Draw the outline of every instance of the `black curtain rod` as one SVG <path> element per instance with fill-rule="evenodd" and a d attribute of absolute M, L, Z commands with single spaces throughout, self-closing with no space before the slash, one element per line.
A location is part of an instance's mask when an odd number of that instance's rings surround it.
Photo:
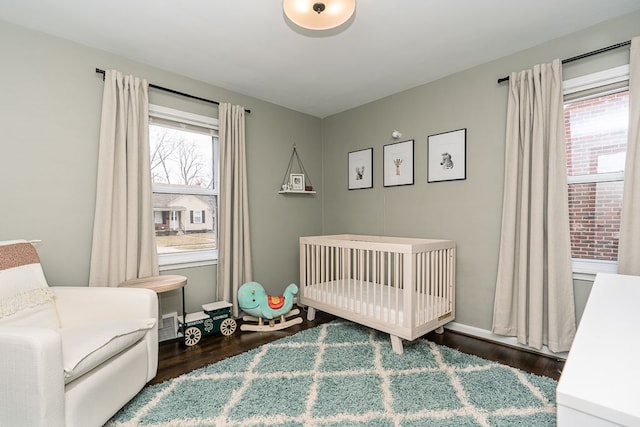
<path fill-rule="evenodd" d="M 631 44 L 631 40 L 623 42 L 602 48 L 589 52 L 572 57 L 561 61 L 562 64 L 565 64 L 602 53 L 623 47 Z M 498 79 L 497 83 L 499 84 L 509 80 L 509 76 Z"/>
<path fill-rule="evenodd" d="M 219 101 L 211 100 L 193 95 L 171 89 L 160 86 L 150 83 L 149 82 L 149 87 L 155 89 L 178 95 L 189 98 L 217 105 L 219 105 Z M 95 72 L 99 74 L 105 75 L 105 70 L 100 69 L 96 67 Z M 251 110 L 245 109 L 245 113 L 251 113 Z"/>

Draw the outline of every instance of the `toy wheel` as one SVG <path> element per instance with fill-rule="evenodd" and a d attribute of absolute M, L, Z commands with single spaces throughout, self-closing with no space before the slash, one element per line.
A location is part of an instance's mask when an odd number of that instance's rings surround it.
<path fill-rule="evenodd" d="M 231 318 L 226 318 L 228 319 L 223 320 L 220 325 L 220 330 L 221 334 L 227 336 L 231 335 L 235 332 L 237 325 L 236 321 L 235 320 Z"/>
<path fill-rule="evenodd" d="M 200 330 L 196 327 L 190 327 L 185 331 L 185 335 L 184 339 L 185 345 L 190 346 L 192 346 L 196 344 L 200 341 L 202 334 Z"/>

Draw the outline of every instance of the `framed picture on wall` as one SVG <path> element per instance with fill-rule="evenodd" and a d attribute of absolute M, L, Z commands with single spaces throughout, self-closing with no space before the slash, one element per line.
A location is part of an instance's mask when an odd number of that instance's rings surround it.
<path fill-rule="evenodd" d="M 386 187 L 404 185 L 410 185 L 414 184 L 414 140 L 407 141 L 389 144 L 383 146 L 383 185 Z"/>
<path fill-rule="evenodd" d="M 291 173 L 290 176 L 290 180 L 291 190 L 294 191 L 304 191 L 305 189 L 305 178 L 304 174 L 299 174 Z"/>
<path fill-rule="evenodd" d="M 428 136 L 427 141 L 427 182 L 433 182 L 460 180 L 466 180 L 466 128 L 457 130 Z"/>
<path fill-rule="evenodd" d="M 373 148 L 369 148 L 348 153 L 348 190 L 359 189 L 367 189 L 373 187 L 373 172 L 372 168 L 373 162 L 372 158 Z"/>

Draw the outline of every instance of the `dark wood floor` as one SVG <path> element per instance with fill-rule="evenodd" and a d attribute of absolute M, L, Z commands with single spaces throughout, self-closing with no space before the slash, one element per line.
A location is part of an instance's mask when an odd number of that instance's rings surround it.
<path fill-rule="evenodd" d="M 303 314 L 304 322 L 284 330 L 271 332 L 242 332 L 238 330 L 232 336 L 224 336 L 217 334 L 203 337 L 199 343 L 191 347 L 187 347 L 177 341 L 161 343 L 159 349 L 158 373 L 150 384 L 162 382 L 207 365 L 244 352 L 264 344 L 326 322 L 335 318 L 325 313 L 317 312 L 316 319 L 312 322 L 307 321 Z M 490 360 L 498 362 L 532 373 L 558 379 L 564 365 L 563 361 L 514 348 L 500 345 L 451 331 L 445 330 L 444 334 L 431 333 L 426 336 L 430 341 Z"/>

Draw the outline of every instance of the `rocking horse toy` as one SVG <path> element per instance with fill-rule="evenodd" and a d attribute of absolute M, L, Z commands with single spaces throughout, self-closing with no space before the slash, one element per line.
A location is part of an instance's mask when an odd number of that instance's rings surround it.
<path fill-rule="evenodd" d="M 299 316 L 286 321 L 286 317 L 296 316 L 301 312 L 297 309 L 292 310 L 294 295 L 298 294 L 298 287 L 294 284 L 290 284 L 285 290 L 283 295 L 277 296 L 268 295 L 261 284 L 256 282 L 247 282 L 240 287 L 238 291 L 238 303 L 240 308 L 249 315 L 243 317 L 243 322 L 257 322 L 257 324 L 245 323 L 240 326 L 241 331 L 272 331 L 284 329 L 294 325 L 302 323 L 302 318 Z M 264 319 L 269 321 L 265 324 Z"/>

